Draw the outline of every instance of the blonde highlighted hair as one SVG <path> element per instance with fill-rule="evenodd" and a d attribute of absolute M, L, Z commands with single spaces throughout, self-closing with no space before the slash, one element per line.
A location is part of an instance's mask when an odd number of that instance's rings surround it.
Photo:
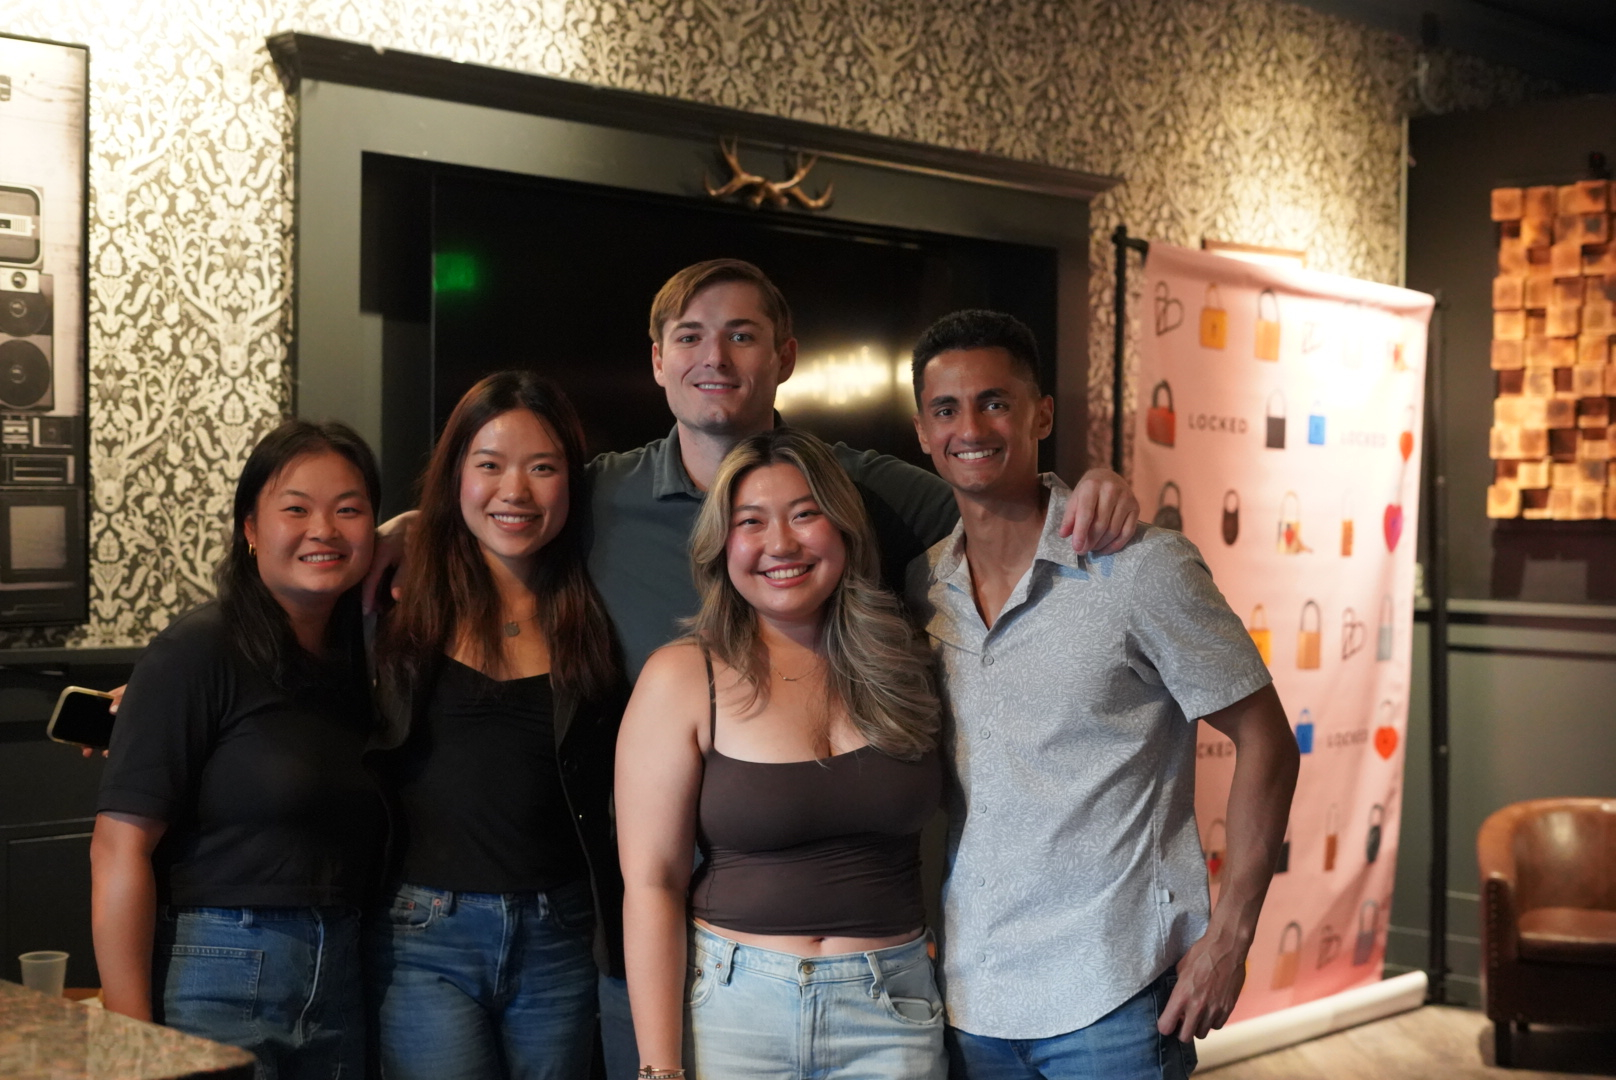
<path fill-rule="evenodd" d="M 740 442 L 724 459 L 696 522 L 691 541 L 692 569 L 702 606 L 688 624 L 693 639 L 735 671 L 752 687 L 754 703 L 767 698 L 770 663 L 758 633 L 756 612 L 730 580 L 727 562 L 727 546 L 734 495 L 741 480 L 755 469 L 776 464 L 791 465 L 802 474 L 817 505 L 843 537 L 847 555 L 844 573 L 826 603 L 819 639 L 827 665 L 827 693 L 831 707 L 844 709 L 852 725 L 875 748 L 894 757 L 914 759 L 937 745 L 940 726 L 939 706 L 929 652 L 902 614 L 897 599 L 880 584 L 878 547 L 859 492 L 825 443 L 807 432 L 780 426 Z"/>

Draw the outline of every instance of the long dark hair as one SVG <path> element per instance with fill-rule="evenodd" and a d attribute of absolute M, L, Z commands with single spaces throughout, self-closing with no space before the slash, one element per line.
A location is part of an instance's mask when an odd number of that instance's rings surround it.
<path fill-rule="evenodd" d="M 385 690 L 403 701 L 426 684 L 452 641 L 467 640 L 484 671 L 499 674 L 504 668 L 504 640 L 497 587 L 475 536 L 465 524 L 460 503 L 460 475 L 472 439 L 488 423 L 503 413 L 524 408 L 549 426 L 559 441 L 566 459 L 569 506 L 567 521 L 534 560 L 528 586 L 538 599 L 538 625 L 549 643 L 553 681 L 559 689 L 585 699 L 602 699 L 612 691 L 621 665 L 604 604 L 587 574 L 581 533 L 588 499 L 582 427 L 573 405 L 552 381 L 523 370 L 492 374 L 474 385 L 456 405 L 436 445 L 421 484 L 419 519 L 411 530 L 405 567 L 401 575 L 402 599 L 389 618 L 378 654 Z"/>
<path fill-rule="evenodd" d="M 380 474 L 373 454 L 362 438 L 347 425 L 333 421 L 320 423 L 290 418 L 263 437 L 251 452 L 238 479 L 233 502 L 233 522 L 229 548 L 215 571 L 218 602 L 233 642 L 242 654 L 276 684 L 285 690 L 313 675 L 317 666 L 297 641 L 286 612 L 262 580 L 245 534 L 246 521 L 255 513 L 261 492 L 298 457 L 332 451 L 350 462 L 361 475 L 373 514 L 380 503 Z M 358 644 L 356 672 L 365 672 L 357 586 L 340 597 L 327 630 L 327 641 L 344 645 Z M 338 663 L 351 663 L 355 657 L 344 654 Z"/>

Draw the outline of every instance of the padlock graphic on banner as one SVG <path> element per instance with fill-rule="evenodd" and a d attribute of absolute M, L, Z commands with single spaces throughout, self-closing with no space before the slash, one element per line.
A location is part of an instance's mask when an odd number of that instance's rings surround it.
<path fill-rule="evenodd" d="M 1384 818 L 1384 808 L 1382 804 L 1377 803 L 1370 808 L 1368 821 L 1369 825 L 1366 840 L 1365 854 L 1367 863 L 1372 864 L 1377 861 L 1381 849 Z"/>
<path fill-rule="evenodd" d="M 1319 936 L 1319 950 L 1315 968 L 1320 969 L 1325 967 L 1339 955 L 1342 943 L 1340 935 L 1336 933 L 1331 925 L 1325 924 L 1320 927 Z"/>
<path fill-rule="evenodd" d="M 1288 873 L 1291 844 L 1288 825 L 1276 860 L 1274 874 Z"/>
<path fill-rule="evenodd" d="M 1322 644 L 1322 614 L 1318 604 L 1311 599 L 1304 602 L 1300 618 L 1297 645 L 1297 668 L 1307 670 L 1317 669 L 1321 666 Z M 1312 627 L 1309 628 L 1309 610 L 1312 614 Z"/>
<path fill-rule="evenodd" d="M 1286 554 L 1298 554 L 1308 550 L 1300 539 L 1300 509 L 1299 496 L 1293 491 L 1287 491 L 1282 499 L 1281 511 L 1277 527 L 1277 547 L 1280 552 Z"/>
<path fill-rule="evenodd" d="M 1230 488 L 1225 495 L 1223 503 L 1221 531 L 1224 542 L 1228 545 L 1233 545 L 1237 540 L 1239 533 L 1239 497 L 1237 491 Z"/>
<path fill-rule="evenodd" d="M 1394 606 L 1391 594 L 1385 594 L 1380 605 L 1380 613 L 1377 631 L 1377 661 L 1388 661 L 1393 658 L 1394 646 Z"/>
<path fill-rule="evenodd" d="M 1271 983 L 1271 989 L 1278 991 L 1288 989 L 1294 985 L 1300 960 L 1303 936 L 1301 925 L 1293 920 L 1287 924 L 1281 934 L 1278 956 Z"/>
<path fill-rule="evenodd" d="M 1152 520 L 1154 525 L 1179 532 L 1183 529 L 1181 494 L 1177 484 L 1171 480 L 1164 484 L 1158 500 L 1158 507 Z M 1168 501 L 1169 490 L 1172 494 L 1172 502 Z"/>
<path fill-rule="evenodd" d="M 1284 449 L 1286 444 L 1286 431 L 1285 398 L 1282 390 L 1276 389 L 1270 395 L 1265 408 L 1266 430 L 1265 447 L 1272 449 Z M 1277 414 L 1275 410 L 1276 399 L 1278 406 Z"/>
<path fill-rule="evenodd" d="M 1348 490 L 1343 492 L 1342 503 L 1341 530 L 1341 539 L 1340 552 L 1342 557 L 1352 557 L 1354 542 L 1354 521 L 1351 492 Z"/>
<path fill-rule="evenodd" d="M 1219 886 L 1225 863 L 1227 836 L 1225 822 L 1222 818 L 1214 820 L 1209 828 L 1204 855 L 1207 868 L 1209 886 Z"/>
<path fill-rule="evenodd" d="M 1272 633 L 1266 622 L 1265 608 L 1259 603 L 1253 609 L 1247 628 L 1264 664 L 1272 667 Z"/>
<path fill-rule="evenodd" d="M 1324 868 L 1327 873 L 1335 868 L 1338 850 L 1339 838 L 1339 811 L 1336 803 L 1331 803 L 1326 813 L 1325 830 Z"/>
<path fill-rule="evenodd" d="M 1314 737 L 1315 729 L 1310 709 L 1304 708 L 1300 713 L 1295 730 L 1299 753 L 1304 754 L 1312 753 L 1314 746 Z"/>
<path fill-rule="evenodd" d="M 1309 445 L 1323 446 L 1326 442 L 1326 419 L 1321 402 L 1315 400 L 1308 417 L 1308 441 Z"/>
<path fill-rule="evenodd" d="M 1206 290 L 1204 304 L 1200 319 L 1200 345 L 1205 348 L 1220 350 L 1225 349 L 1227 338 L 1227 311 L 1222 307 L 1216 283 L 1208 283 Z"/>
<path fill-rule="evenodd" d="M 1160 380 L 1152 391 L 1151 405 L 1147 411 L 1146 422 L 1147 437 L 1150 441 L 1162 446 L 1171 447 L 1175 446 L 1176 426 L 1176 417 L 1173 406 L 1172 392 L 1167 380 Z M 1162 397 L 1165 392 L 1165 404 L 1162 404 Z"/>
<path fill-rule="evenodd" d="M 1267 361 L 1278 361 L 1280 350 L 1280 319 L 1279 306 L 1276 294 L 1270 289 L 1263 289 L 1258 298 L 1254 351 L 1255 359 Z"/>
<path fill-rule="evenodd" d="M 1354 608 L 1348 607 L 1343 610 L 1341 656 L 1344 661 L 1363 648 L 1367 635 L 1367 625 L 1357 618 Z"/>
<path fill-rule="evenodd" d="M 1396 724 L 1396 707 L 1392 700 L 1386 699 L 1381 702 L 1380 709 L 1379 725 L 1374 729 L 1371 742 L 1377 754 L 1384 760 L 1389 760 L 1396 752 L 1400 738 Z"/>
<path fill-rule="evenodd" d="M 1368 963 L 1373 954 L 1374 950 L 1379 913 L 1379 905 L 1374 899 L 1367 899 L 1361 905 L 1358 918 L 1358 929 L 1352 961 L 1353 966 L 1361 966 Z"/>

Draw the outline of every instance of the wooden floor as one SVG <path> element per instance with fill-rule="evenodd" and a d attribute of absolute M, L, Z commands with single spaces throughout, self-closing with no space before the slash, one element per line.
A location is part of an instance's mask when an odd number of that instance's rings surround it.
<path fill-rule="evenodd" d="M 1210 1071 L 1196 1073 L 1197 1080 L 1418 1080 L 1479 1080 L 1484 1077 L 1517 1080 L 1575 1080 L 1596 1077 L 1616 1077 L 1616 1032 L 1536 1028 L 1515 1038 L 1516 1069 L 1499 1069 L 1492 1064 L 1492 1024 L 1478 1011 L 1442 1006 L 1429 1006 Z"/>

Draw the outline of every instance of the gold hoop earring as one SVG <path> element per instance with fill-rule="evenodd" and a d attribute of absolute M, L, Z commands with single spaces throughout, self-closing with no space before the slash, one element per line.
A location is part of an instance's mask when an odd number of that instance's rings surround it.
<path fill-rule="evenodd" d="M 250 540 L 247 545 L 248 555 L 255 558 L 256 552 L 255 546 Z"/>

